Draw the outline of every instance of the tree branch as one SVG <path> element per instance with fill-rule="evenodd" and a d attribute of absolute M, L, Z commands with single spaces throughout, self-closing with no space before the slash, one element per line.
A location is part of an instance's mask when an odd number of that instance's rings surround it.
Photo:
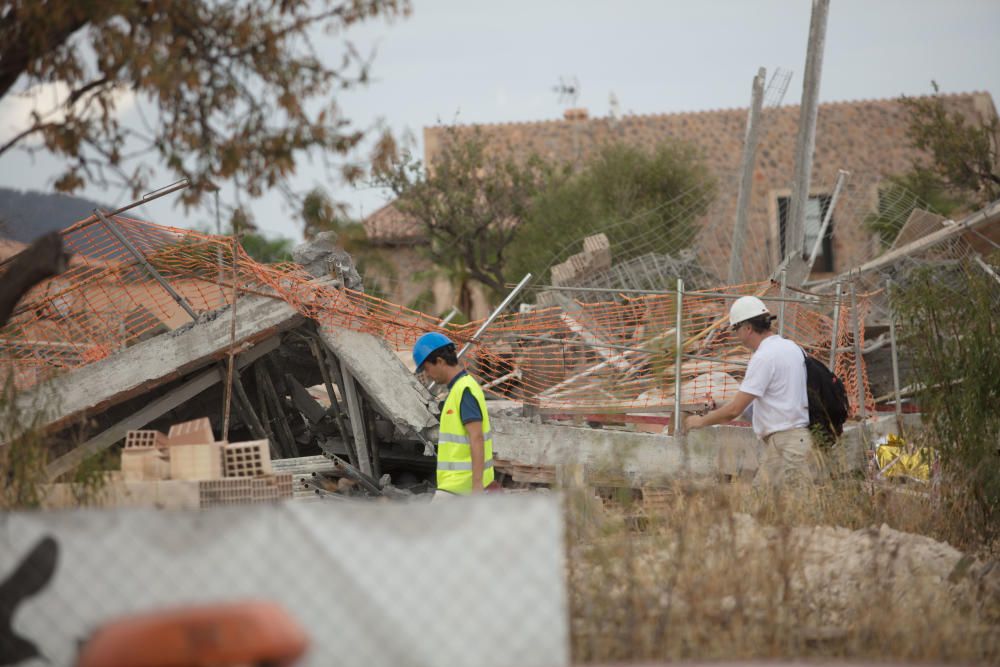
<path fill-rule="evenodd" d="M 64 271 L 67 265 L 68 255 L 63 252 L 61 236 L 58 232 L 52 232 L 37 240 L 31 245 L 9 261 L 0 281 L 0 328 L 6 324 L 19 300 L 33 287 L 44 279 Z"/>

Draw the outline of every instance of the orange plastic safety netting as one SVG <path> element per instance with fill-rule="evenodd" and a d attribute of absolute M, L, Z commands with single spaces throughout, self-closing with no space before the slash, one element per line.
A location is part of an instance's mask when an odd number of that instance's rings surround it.
<path fill-rule="evenodd" d="M 19 387 L 30 386 L 58 372 L 93 363 L 155 334 L 191 323 L 188 307 L 198 316 L 230 304 L 233 293 L 265 295 L 285 301 L 306 316 L 323 324 L 374 333 L 396 350 L 408 350 L 422 333 L 437 329 L 437 318 L 314 278 L 295 264 L 269 265 L 256 262 L 229 238 L 162 226 L 118 216 L 111 222 L 142 256 L 138 257 L 99 221 L 83 221 L 64 232 L 64 244 L 75 255 L 68 271 L 35 287 L 21 302 L 0 336 L 0 345 Z M 776 300 L 780 287 L 771 283 L 754 283 L 698 292 L 684 292 L 680 300 L 680 332 L 677 328 L 678 299 L 675 293 L 636 296 L 620 295 L 604 303 L 571 303 L 502 315 L 489 327 L 466 359 L 476 376 L 493 392 L 555 412 L 668 413 L 672 410 L 678 386 L 674 378 L 680 361 L 680 402 L 725 401 L 736 392 L 749 355 L 731 336 L 725 315 L 734 295 L 754 294 L 763 298 L 775 312 L 783 311 L 780 323 L 784 335 L 828 362 L 833 339 L 834 297 L 788 292 L 788 300 Z M 863 318 L 870 302 L 863 294 L 853 308 L 846 298 L 839 305 L 834 371 L 845 381 L 854 411 L 862 394 L 869 411 L 874 407 L 863 364 L 855 364 L 853 327 L 857 319 L 863 341 Z M 480 322 L 446 328 L 458 343 L 470 341 Z M 184 304 L 153 277 L 155 271 Z"/>

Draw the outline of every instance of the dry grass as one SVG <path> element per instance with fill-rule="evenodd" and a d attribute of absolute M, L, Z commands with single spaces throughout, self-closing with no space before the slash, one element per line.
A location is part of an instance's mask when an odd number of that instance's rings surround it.
<path fill-rule="evenodd" d="M 895 492 L 869 493 L 861 482 L 840 482 L 807 491 L 762 495 L 742 485 L 668 489 L 647 495 L 647 502 L 617 499 L 603 503 L 584 489 L 567 489 L 573 658 L 575 662 L 776 658 L 864 658 L 998 663 L 1000 659 L 1000 570 L 934 540 L 956 535 L 956 518 L 919 495 Z"/>

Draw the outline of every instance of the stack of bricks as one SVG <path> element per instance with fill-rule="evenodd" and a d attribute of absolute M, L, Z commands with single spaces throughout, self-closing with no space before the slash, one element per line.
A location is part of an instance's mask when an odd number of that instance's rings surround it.
<path fill-rule="evenodd" d="M 127 433 L 125 443 L 121 457 L 121 464 L 122 476 L 125 481 L 151 481 L 168 479 L 170 474 L 170 467 L 167 448 L 168 444 L 167 436 L 161 432 L 154 430 L 134 430 Z"/>
<path fill-rule="evenodd" d="M 226 444 L 223 448 L 224 465 L 225 477 L 230 478 L 247 478 L 258 477 L 271 474 L 272 470 L 268 439 Z"/>
<path fill-rule="evenodd" d="M 601 233 L 584 238 L 582 252 L 572 255 L 565 261 L 550 268 L 552 285 L 564 287 L 577 285 L 594 275 L 608 271 L 611 267 L 611 252 L 609 239 L 605 234 Z M 552 305 L 556 303 L 548 293 L 543 292 L 538 295 L 538 303 L 543 306 Z"/>
<path fill-rule="evenodd" d="M 209 419 L 206 417 L 172 426 L 168 435 L 170 458 L 170 475 L 172 479 L 189 480 L 210 480 L 222 477 L 222 451 L 223 443 L 215 441 Z"/>
<path fill-rule="evenodd" d="M 204 481 L 199 484 L 200 507 L 208 507 L 277 501 L 293 497 L 293 476 L 289 474 L 278 474 L 258 477 L 243 477 Z"/>
<path fill-rule="evenodd" d="M 600 233 L 585 238 L 583 242 L 583 251 L 571 256 L 564 262 L 552 267 L 551 275 L 553 284 L 559 286 L 571 286 L 577 284 L 582 280 L 590 275 L 607 271 L 611 266 L 611 253 L 609 240 L 605 234 Z"/>
<path fill-rule="evenodd" d="M 164 485 L 194 485 L 188 491 L 194 493 L 199 507 L 205 507 L 274 501 L 293 497 L 293 479 L 291 474 L 273 474 L 268 439 L 235 443 L 216 442 L 207 417 L 173 425 L 167 434 L 153 430 L 128 431 L 122 455 L 122 469 L 124 482 L 152 482 Z M 141 489 L 133 488 L 128 495 Z"/>

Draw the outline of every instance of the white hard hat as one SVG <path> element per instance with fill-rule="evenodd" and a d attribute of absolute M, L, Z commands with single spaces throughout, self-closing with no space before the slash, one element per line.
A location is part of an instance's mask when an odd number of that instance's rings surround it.
<path fill-rule="evenodd" d="M 729 312 L 730 327 L 761 315 L 769 315 L 770 313 L 765 304 L 758 298 L 754 296 L 744 296 L 735 300 Z"/>

